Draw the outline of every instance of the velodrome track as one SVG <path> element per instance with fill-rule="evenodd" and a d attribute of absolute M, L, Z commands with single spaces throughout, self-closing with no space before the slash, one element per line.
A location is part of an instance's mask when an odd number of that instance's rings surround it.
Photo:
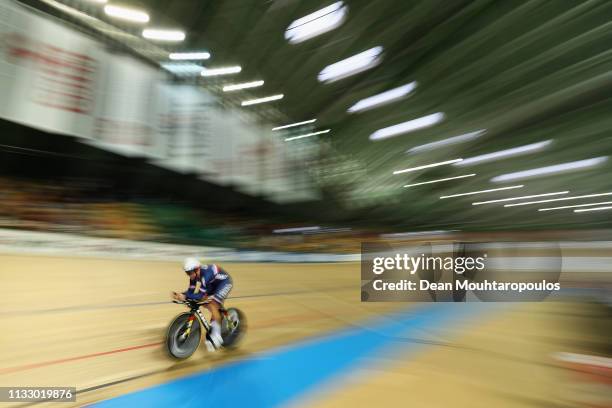
<path fill-rule="evenodd" d="M 371 406 L 383 403 L 417 406 L 584 406 L 580 390 L 568 396 L 568 385 L 576 385 L 574 377 L 553 357 L 556 352 L 584 352 L 584 345 L 596 342 L 585 328 L 604 324 L 609 317 L 594 305 L 583 303 L 549 302 L 524 304 L 432 304 L 360 303 L 359 264 L 222 264 L 232 275 L 235 285 L 227 304 L 241 308 L 248 316 L 249 332 L 237 351 L 208 354 L 203 346 L 188 361 L 176 362 L 166 356 L 162 344 L 168 322 L 184 308 L 169 302 L 169 291 L 183 289 L 187 281 L 178 263 L 43 256 L 1 255 L 0 260 L 1 293 L 0 300 L 0 386 L 75 386 L 78 390 L 76 403 L 5 403 L 0 406 L 169 406 L 285 406 Z"/>

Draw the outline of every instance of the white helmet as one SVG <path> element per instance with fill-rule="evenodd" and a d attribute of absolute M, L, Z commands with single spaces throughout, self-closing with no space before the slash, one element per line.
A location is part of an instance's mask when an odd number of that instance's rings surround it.
<path fill-rule="evenodd" d="M 200 267 L 201 267 L 201 265 L 200 261 L 196 258 L 192 257 L 189 257 L 184 260 L 183 267 L 184 271 L 187 272 L 191 271 Z"/>

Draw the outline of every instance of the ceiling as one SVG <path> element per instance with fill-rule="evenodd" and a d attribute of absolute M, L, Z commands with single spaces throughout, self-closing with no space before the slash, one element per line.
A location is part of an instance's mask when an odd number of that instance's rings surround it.
<path fill-rule="evenodd" d="M 149 25 L 184 29 L 188 39 L 177 46 L 163 46 L 167 51 L 208 50 L 213 54 L 206 66 L 242 65 L 239 76 L 198 79 L 202 85 L 218 93 L 221 84 L 264 79 L 262 88 L 222 95 L 228 103 L 280 93 L 286 95 L 281 101 L 244 108 L 256 112 L 263 121 L 276 125 L 317 118 L 316 129 L 332 129 L 327 134 L 294 143 L 321 143 L 322 158 L 308 170 L 323 190 L 345 211 L 338 211 L 338 221 L 386 222 L 400 229 L 441 229 L 536 228 L 612 226 L 608 211 L 576 214 L 572 210 L 540 212 L 532 205 L 507 208 L 499 204 L 472 206 L 471 202 L 570 190 L 569 196 L 612 191 L 612 158 L 596 167 L 512 182 L 493 183 L 493 176 L 612 154 L 612 2 L 603 1 L 391 0 L 347 0 L 348 18 L 339 28 L 299 44 L 289 44 L 283 34 L 293 21 L 328 5 L 333 1 L 263 0 L 126 0 L 121 3 L 143 8 L 152 15 Z M 382 62 L 373 69 L 329 84 L 318 82 L 317 75 L 325 66 L 376 46 L 384 47 Z M 546 148 L 530 153 L 470 166 L 445 165 L 394 175 L 392 171 L 461 158 L 466 158 L 552 139 Z M 348 108 L 361 99 L 414 81 L 418 84 L 414 92 L 402 100 L 361 113 L 347 113 Z M 444 113 L 444 120 L 435 126 L 375 142 L 368 138 L 375 130 L 438 112 Z M 409 148 L 480 130 L 485 131 L 477 139 L 417 153 L 406 153 Z M 105 18 L 97 5 L 85 4 L 86 0 L 64 0 L 64 4 L 87 11 L 130 33 L 137 29 Z M 524 188 L 444 199 L 438 197 L 519 184 Z M 406 188 L 402 185 L 476 173 L 473 177 Z M 577 200 L 555 203 L 560 205 L 590 202 Z M 611 196 L 594 200 L 612 201 Z"/>

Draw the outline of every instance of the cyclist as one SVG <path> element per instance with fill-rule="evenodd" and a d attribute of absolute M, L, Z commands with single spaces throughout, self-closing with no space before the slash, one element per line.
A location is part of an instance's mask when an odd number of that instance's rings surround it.
<path fill-rule="evenodd" d="M 202 265 L 198 259 L 189 257 L 185 259 L 183 265 L 183 270 L 189 277 L 189 287 L 187 291 L 181 293 L 173 292 L 173 298 L 177 300 L 193 299 L 200 300 L 205 298 L 211 301 L 204 306 L 211 312 L 211 329 L 210 338 L 216 349 L 223 345 L 223 340 L 221 334 L 221 327 L 222 319 L 220 309 L 233 286 L 232 280 L 229 274 L 217 265 L 213 264 L 206 265 Z"/>

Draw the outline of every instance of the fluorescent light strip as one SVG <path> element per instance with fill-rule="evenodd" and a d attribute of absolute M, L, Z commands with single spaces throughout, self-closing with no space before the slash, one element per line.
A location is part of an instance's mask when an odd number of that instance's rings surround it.
<path fill-rule="evenodd" d="M 458 166 L 467 166 L 491 161 L 535 152 L 539 150 L 543 149 L 551 144 L 553 140 L 548 140 L 539 142 L 522 146 L 491 153 L 477 156 L 465 159 L 462 163 L 455 165 Z"/>
<path fill-rule="evenodd" d="M 593 194 L 578 196 L 568 197 L 546 200 L 542 200 L 512 204 L 507 204 L 503 206 L 505 207 L 509 207 L 527 205 L 543 203 L 549 202 L 560 201 L 570 200 L 577 199 L 604 196 L 612 195 L 612 191 L 608 193 Z"/>
<path fill-rule="evenodd" d="M 557 173 L 593 167 L 601 164 L 608 160 L 608 156 L 602 156 L 600 157 L 577 161 L 555 165 L 507 174 L 498 176 L 491 179 L 492 182 L 502 182 L 522 179 L 537 176 L 555 174 Z"/>
<path fill-rule="evenodd" d="M 285 137 L 285 141 L 290 141 L 305 138 L 321 134 L 324 134 L 330 132 L 331 129 L 327 129 L 327 130 L 320 131 L 306 134 L 304 135 L 297 136 L 286 138 Z"/>
<path fill-rule="evenodd" d="M 178 75 L 198 75 L 202 72 L 203 67 L 199 65 L 191 63 L 173 63 L 170 62 L 166 63 L 161 63 L 162 68 L 166 69 L 168 71 Z"/>
<path fill-rule="evenodd" d="M 273 230 L 273 233 L 286 233 L 297 232 L 314 231 L 319 230 L 322 228 L 319 226 L 314 226 L 310 227 L 299 227 L 291 228 L 277 229 Z"/>
<path fill-rule="evenodd" d="M 612 209 L 612 206 L 607 206 L 605 207 L 599 207 L 595 208 L 583 209 L 574 210 L 574 212 L 578 213 L 579 212 L 600 211 L 603 210 L 607 210 Z"/>
<path fill-rule="evenodd" d="M 255 99 L 243 101 L 240 106 L 247 106 L 264 103 L 268 102 L 282 99 L 284 96 L 283 94 L 276 94 L 278 95 L 274 95 L 266 97 Z"/>
<path fill-rule="evenodd" d="M 406 232 L 395 233 L 381 234 L 378 237 L 386 239 L 400 239 L 417 236 L 429 235 L 433 235 L 446 234 L 454 232 L 459 232 L 459 230 L 434 230 L 430 231 Z"/>
<path fill-rule="evenodd" d="M 568 191 L 561 191 L 563 192 L 546 193 L 534 195 L 531 195 L 516 197 L 502 199 L 485 201 L 481 202 L 475 202 L 471 204 L 473 205 L 480 205 L 494 203 L 510 201 L 514 201 L 524 199 L 540 197 L 558 195 L 567 194 L 570 192 Z"/>
<path fill-rule="evenodd" d="M 394 102 L 403 98 L 412 92 L 417 87 L 417 82 L 415 81 L 408 84 L 377 94 L 359 101 L 347 110 L 349 113 L 353 113 L 370 109 Z"/>
<path fill-rule="evenodd" d="M 228 92 L 245 89 L 258 87 L 263 86 L 264 82 L 263 80 L 257 80 L 259 81 L 255 81 L 224 86 L 223 89 L 224 92 Z"/>
<path fill-rule="evenodd" d="M 148 14 L 141 10 L 134 9 L 121 7 L 113 5 L 106 5 L 104 8 L 104 12 L 109 16 L 133 22 L 141 23 L 145 23 L 149 22 L 150 18 Z"/>
<path fill-rule="evenodd" d="M 72 7 L 67 6 L 54 0 L 40 0 L 45 4 L 66 13 L 84 20 L 99 22 L 100 20 L 80 11 L 79 11 Z"/>
<path fill-rule="evenodd" d="M 109 1 L 107 0 L 86 0 L 86 1 L 92 3 L 105 4 Z"/>
<path fill-rule="evenodd" d="M 349 9 L 340 1 L 296 20 L 292 22 L 285 32 L 285 38 L 292 44 L 296 44 L 330 31 L 340 26 L 345 20 Z"/>
<path fill-rule="evenodd" d="M 422 151 L 426 151 L 449 145 L 460 143 L 475 139 L 486 133 L 486 129 L 480 129 L 482 130 L 475 131 L 438 141 L 416 146 L 405 152 L 408 153 L 414 153 Z"/>
<path fill-rule="evenodd" d="M 231 67 L 226 67 L 214 68 L 210 69 L 208 68 L 204 68 L 201 75 L 206 77 L 211 76 L 225 75 L 229 74 L 233 74 L 241 72 L 241 67 L 239 66 L 229 66 Z"/>
<path fill-rule="evenodd" d="M 423 169 L 428 168 L 435 167 L 448 164 L 451 164 L 462 160 L 460 157 L 459 159 L 455 159 L 436 163 L 410 168 L 399 170 L 394 171 L 393 173 L 394 175 Z"/>
<path fill-rule="evenodd" d="M 414 131 L 432 126 L 442 121 L 445 117 L 444 113 L 439 112 L 395 125 L 377 130 L 369 136 L 369 139 L 373 141 L 380 140 L 396 136 Z"/>
<path fill-rule="evenodd" d="M 206 60 L 210 58 L 210 53 L 206 52 L 186 52 L 184 53 L 170 53 L 169 55 L 169 59 L 174 60 Z"/>
<path fill-rule="evenodd" d="M 451 180 L 465 178 L 474 176 L 477 174 L 473 173 L 475 174 L 470 174 L 459 176 L 434 180 L 430 181 L 412 184 L 405 185 L 403 186 L 404 188 L 411 187 L 428 184 L 441 182 Z"/>
<path fill-rule="evenodd" d="M 602 202 L 583 204 L 573 205 L 557 207 L 547 208 L 538 209 L 538 211 L 548 211 L 564 209 L 582 207 L 596 206 L 599 205 L 612 204 L 612 201 L 608 201 L 606 202 Z"/>
<path fill-rule="evenodd" d="M 362 72 L 375 66 L 380 63 L 383 50 L 383 46 L 377 46 L 343 60 L 339 61 L 324 68 L 318 75 L 319 82 L 330 83 L 353 75 Z"/>
<path fill-rule="evenodd" d="M 484 193 L 493 192 L 507 190 L 521 188 L 525 186 L 523 185 L 515 185 L 517 186 L 512 186 L 500 188 L 483 190 L 465 193 L 443 196 L 438 198 L 443 199 L 457 197 Z"/>
<path fill-rule="evenodd" d="M 352 228 L 346 227 L 342 227 L 340 228 L 322 228 L 318 230 L 310 231 L 305 231 L 304 234 L 312 235 L 317 234 L 336 233 L 347 232 L 352 231 Z"/>
<path fill-rule="evenodd" d="M 317 119 L 310 119 L 312 120 L 308 120 L 300 122 L 290 124 L 276 127 L 271 130 L 274 131 L 289 128 L 306 124 L 314 123 Z"/>
<path fill-rule="evenodd" d="M 147 39 L 159 41 L 178 42 L 184 40 L 186 36 L 184 32 L 179 30 L 174 30 L 152 29 L 143 29 L 142 36 Z"/>

